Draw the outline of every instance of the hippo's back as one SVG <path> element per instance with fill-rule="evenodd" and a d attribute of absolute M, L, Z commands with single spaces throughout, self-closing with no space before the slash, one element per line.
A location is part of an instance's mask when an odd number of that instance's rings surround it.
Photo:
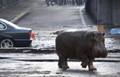
<path fill-rule="evenodd" d="M 76 48 L 78 48 L 78 46 L 82 45 L 84 41 L 83 36 L 84 38 L 84 33 L 85 35 L 86 31 L 78 31 L 76 32 L 64 32 L 58 35 L 56 39 L 56 50 L 58 54 L 59 56 L 59 54 L 65 56 L 63 55 L 67 55 L 67 57 L 70 56 L 68 57 L 72 57 L 71 58 L 76 56 Z"/>

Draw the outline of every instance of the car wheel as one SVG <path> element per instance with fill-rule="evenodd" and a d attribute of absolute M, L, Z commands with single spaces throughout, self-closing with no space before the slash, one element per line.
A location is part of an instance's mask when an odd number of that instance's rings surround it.
<path fill-rule="evenodd" d="M 7 38 L 5 39 L 3 39 L 0 43 L 0 48 L 9 48 L 14 47 L 14 43 L 11 39 Z"/>

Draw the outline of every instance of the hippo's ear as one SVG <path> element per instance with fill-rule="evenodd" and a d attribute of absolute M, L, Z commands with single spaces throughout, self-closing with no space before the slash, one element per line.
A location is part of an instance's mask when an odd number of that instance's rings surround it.
<path fill-rule="evenodd" d="M 105 34 L 106 33 L 102 33 L 103 37 Z"/>
<path fill-rule="evenodd" d="M 101 33 L 104 37 L 105 33 L 103 32 L 98 31 L 100 32 L 98 33 Z"/>

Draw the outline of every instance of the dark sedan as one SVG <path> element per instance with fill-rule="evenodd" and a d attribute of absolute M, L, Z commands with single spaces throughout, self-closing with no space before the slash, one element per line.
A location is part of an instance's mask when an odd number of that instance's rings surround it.
<path fill-rule="evenodd" d="M 21 46 L 19 47 L 23 46 L 21 47 L 26 47 L 31 45 L 32 39 L 34 39 L 34 34 L 30 28 L 26 28 L 20 27 L 4 19 L 0 19 L 0 48 L 6 48 L 17 47 Z"/>

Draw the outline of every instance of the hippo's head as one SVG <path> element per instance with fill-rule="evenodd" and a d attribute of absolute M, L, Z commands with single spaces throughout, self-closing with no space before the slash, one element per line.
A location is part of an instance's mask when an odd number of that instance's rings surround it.
<path fill-rule="evenodd" d="M 94 56 L 97 57 L 106 57 L 108 53 L 106 47 L 105 46 L 104 39 L 105 41 L 104 37 L 105 33 L 97 32 L 96 32 L 92 34 L 91 41 L 94 43 L 92 51 Z"/>

